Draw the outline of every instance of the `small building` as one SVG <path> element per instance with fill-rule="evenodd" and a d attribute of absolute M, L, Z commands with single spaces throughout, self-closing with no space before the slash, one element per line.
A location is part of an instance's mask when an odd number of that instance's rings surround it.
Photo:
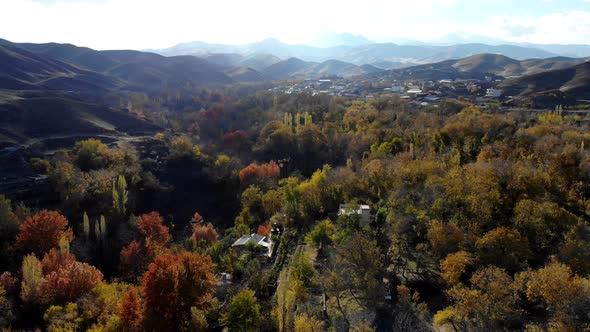
<path fill-rule="evenodd" d="M 269 237 L 257 234 L 252 234 L 250 235 L 244 235 L 237 240 L 232 244 L 232 248 L 235 248 L 241 251 L 248 245 L 260 246 L 264 248 L 262 255 L 264 256 L 271 257 L 272 254 L 273 244 Z"/>
<path fill-rule="evenodd" d="M 406 92 L 408 95 L 416 97 L 423 94 L 423 91 L 421 89 L 417 88 L 412 88 L 406 91 Z"/>
<path fill-rule="evenodd" d="M 355 214 L 360 216 L 360 225 L 365 226 L 370 224 L 371 220 L 370 205 L 363 205 L 353 206 L 345 204 L 340 204 L 339 209 L 338 216 Z"/>
<path fill-rule="evenodd" d="M 500 98 L 502 95 L 502 90 L 498 89 L 495 89 L 491 88 L 486 90 L 486 97 L 491 98 Z"/>
<path fill-rule="evenodd" d="M 223 272 L 215 275 L 215 276 L 217 280 L 216 284 L 218 287 L 222 286 L 226 286 L 232 284 L 232 275 L 228 273 L 224 272 Z"/>
<path fill-rule="evenodd" d="M 391 90 L 394 93 L 399 93 L 403 92 L 403 87 L 399 85 L 392 85 Z"/>

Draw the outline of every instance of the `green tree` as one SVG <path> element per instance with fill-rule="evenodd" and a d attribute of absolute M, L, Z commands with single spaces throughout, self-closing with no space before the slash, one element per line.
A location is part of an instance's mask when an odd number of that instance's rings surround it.
<path fill-rule="evenodd" d="M 90 230 L 90 221 L 88 216 L 86 212 L 84 212 L 83 217 L 83 231 L 86 238 L 87 239 L 89 238 Z"/>
<path fill-rule="evenodd" d="M 119 176 L 116 181 L 115 179 L 113 182 L 112 192 L 113 208 L 119 216 L 125 216 L 128 199 L 127 183 L 124 176 L 120 175 Z"/>
<path fill-rule="evenodd" d="M 254 291 L 249 289 L 245 289 L 233 297 L 228 307 L 227 312 L 222 315 L 222 322 L 228 327 L 229 331 L 251 332 L 258 331 L 261 321 L 260 306 L 257 302 Z"/>
<path fill-rule="evenodd" d="M 312 245 L 317 248 L 324 247 L 332 243 L 334 239 L 336 228 L 330 219 L 325 219 L 315 225 L 313 229 L 308 233 L 306 237 L 306 241 Z"/>
<path fill-rule="evenodd" d="M 18 224 L 18 219 L 12 208 L 11 201 L 4 196 L 5 195 L 0 195 L 0 230 L 2 231 L 2 235 L 4 235 L 4 232 L 8 230 L 16 231 Z"/>
<path fill-rule="evenodd" d="M 110 161 L 111 155 L 107 145 L 96 139 L 89 139 L 87 140 L 76 142 L 74 149 L 75 157 L 75 162 L 80 169 L 85 172 L 105 167 Z"/>

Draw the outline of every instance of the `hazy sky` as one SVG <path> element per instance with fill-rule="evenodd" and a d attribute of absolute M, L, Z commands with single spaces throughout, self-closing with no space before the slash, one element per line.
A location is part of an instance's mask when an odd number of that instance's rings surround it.
<path fill-rule="evenodd" d="M 437 40 L 448 34 L 470 34 L 517 42 L 546 43 L 590 43 L 590 0 L 361 0 L 355 1 L 339 0 L 170 0 L 0 0 L 0 38 L 18 42 L 66 42 L 98 49 L 139 49 L 168 47 L 181 42 L 197 40 L 218 43 L 247 43 L 273 37 L 289 43 L 303 43 L 313 39 L 319 32 L 346 32 L 363 35 L 374 41 L 389 41 L 402 38 L 429 41 Z"/>

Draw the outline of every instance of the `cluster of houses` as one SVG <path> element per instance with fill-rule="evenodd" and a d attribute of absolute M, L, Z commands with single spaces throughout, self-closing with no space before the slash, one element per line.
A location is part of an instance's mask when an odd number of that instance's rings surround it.
<path fill-rule="evenodd" d="M 361 83 L 339 77 L 328 77 L 330 78 L 312 79 L 307 79 L 302 81 L 276 86 L 268 91 L 280 92 L 288 94 L 307 93 L 314 95 L 322 94 L 339 97 L 363 97 L 366 87 Z"/>
<path fill-rule="evenodd" d="M 333 77 L 314 80 L 310 79 L 273 87 L 270 91 L 280 92 L 288 94 L 307 93 L 314 95 L 322 94 L 339 97 L 363 98 L 368 100 L 383 96 L 396 96 L 409 101 L 419 106 L 428 106 L 442 99 L 462 99 L 482 104 L 503 99 L 504 97 L 502 90 L 496 88 L 500 81 L 495 77 L 486 77 L 482 79 L 443 79 L 435 81 L 425 80 L 417 80 L 399 81 L 392 79 L 382 79 L 378 81 L 363 79 Z"/>

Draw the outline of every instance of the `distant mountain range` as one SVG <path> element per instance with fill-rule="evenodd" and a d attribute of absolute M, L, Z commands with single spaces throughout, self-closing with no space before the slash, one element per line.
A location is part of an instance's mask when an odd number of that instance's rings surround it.
<path fill-rule="evenodd" d="M 371 81 L 400 80 L 483 79 L 487 76 L 494 78 L 510 78 L 499 85 L 506 95 L 527 96 L 559 92 L 569 98 L 590 99 L 590 63 L 586 59 L 557 56 L 542 50 L 509 45 L 499 46 L 472 44 L 449 46 L 415 46 L 388 44 L 373 44 L 327 48 L 287 45 L 270 40 L 240 49 L 227 46 L 215 46 L 199 43 L 208 50 L 198 56 L 188 55 L 165 56 L 153 53 L 137 51 L 99 51 L 67 44 L 40 44 L 14 43 L 0 39 L 0 141 L 22 142 L 40 137 L 59 137 L 117 132 L 132 133 L 154 132 L 157 128 L 127 112 L 110 109 L 80 96 L 92 96 L 97 101 L 106 92 L 131 91 L 147 92 L 170 88 L 181 88 L 204 85 L 221 85 L 242 82 L 261 82 L 341 76 Z M 312 61 L 286 55 L 298 52 L 309 55 L 315 53 L 319 59 L 332 51 L 339 59 Z M 192 52 L 194 45 L 185 45 L 162 53 L 174 54 L 178 50 Z M 432 63 L 409 66 L 420 55 L 420 61 L 432 61 Z M 407 67 L 386 70 L 382 69 L 385 64 Z M 516 58 L 493 53 L 518 54 Z"/>
<path fill-rule="evenodd" d="M 19 44 L 0 39 L 0 87 L 8 88 L 22 85 L 30 89 L 71 90 L 89 90 L 121 88 L 143 90 L 185 86 L 189 84 L 231 83 L 236 82 L 224 73 L 219 66 L 197 57 L 187 56 L 166 57 L 152 53 L 136 51 L 97 51 L 68 44 Z"/>
<path fill-rule="evenodd" d="M 87 135 L 154 133 L 157 127 L 127 112 L 111 109 L 94 100 L 99 100 L 106 92 L 129 91 L 155 91 L 168 88 L 181 88 L 198 85 L 229 84 L 240 82 L 253 82 L 338 75 L 352 76 L 381 70 L 370 66 L 358 66 L 333 60 L 322 63 L 308 62 L 293 58 L 283 60 L 273 55 L 260 53 L 253 55 L 227 54 L 210 54 L 201 58 L 193 56 L 175 56 L 167 57 L 152 53 L 136 51 L 99 51 L 67 44 L 48 43 L 44 44 L 14 43 L 0 39 L 0 142 L 14 142 L 23 143 L 38 139 L 65 139 Z"/>
<path fill-rule="evenodd" d="M 506 78 L 513 76 L 519 76 L 533 74 L 545 71 L 568 68 L 583 62 L 588 59 L 575 58 L 557 57 L 545 59 L 536 59 L 518 60 L 497 54 L 484 53 L 456 60 L 450 60 L 398 69 L 384 71 L 368 75 L 368 77 L 379 78 L 387 77 L 392 79 L 403 80 L 431 80 L 454 79 L 482 79 L 487 75 L 494 75 Z"/>
<path fill-rule="evenodd" d="M 330 42 L 316 43 L 316 45 L 331 45 L 326 47 L 287 44 L 275 39 L 267 39 L 260 42 L 241 45 L 210 44 L 202 42 L 192 42 L 179 44 L 170 48 L 150 51 L 167 56 L 186 55 L 206 56 L 210 54 L 221 53 L 229 53 L 247 56 L 262 54 L 271 54 L 282 59 L 286 59 L 294 57 L 305 61 L 322 62 L 329 60 L 338 60 L 358 65 L 369 64 L 384 69 L 392 69 L 453 59 L 459 59 L 482 53 L 491 53 L 503 55 L 514 59 L 521 60 L 535 58 L 543 59 L 561 56 L 572 57 L 590 57 L 590 45 L 547 45 L 525 44 L 495 44 L 467 43 L 448 45 L 438 45 L 419 43 L 415 44 L 373 43 L 361 36 L 344 35 L 328 38 Z M 340 40 L 343 44 L 334 46 Z"/>

